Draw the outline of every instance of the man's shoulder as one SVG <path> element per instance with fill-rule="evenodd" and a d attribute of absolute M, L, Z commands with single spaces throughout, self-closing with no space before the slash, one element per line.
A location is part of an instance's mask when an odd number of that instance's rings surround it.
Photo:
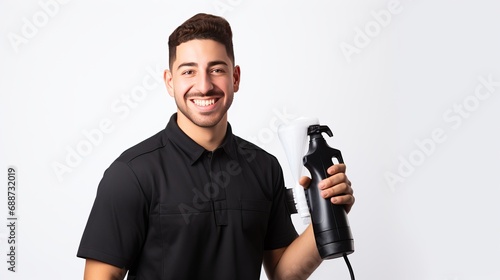
<path fill-rule="evenodd" d="M 255 151 L 262 152 L 265 154 L 269 154 L 270 155 L 269 153 L 259 146 L 251 142 L 236 135 L 233 135 L 234 139 L 238 149 L 245 150 L 251 150 Z"/>
<path fill-rule="evenodd" d="M 247 155 L 254 155 L 249 158 L 259 157 L 257 158 L 271 160 L 277 162 L 277 158 L 275 156 L 259 146 L 253 143 L 238 136 L 234 135 L 234 138 L 237 146 L 237 150 L 241 153 Z"/>
<path fill-rule="evenodd" d="M 239 149 L 240 148 L 245 149 L 260 150 L 264 150 L 252 142 L 251 142 L 238 136 L 233 134 L 234 139 Z"/>
<path fill-rule="evenodd" d="M 155 152 L 164 147 L 166 142 L 165 139 L 165 129 L 164 129 L 144 140 L 132 146 L 124 151 L 117 159 L 117 161 L 128 163 L 134 160 L 148 155 Z"/>

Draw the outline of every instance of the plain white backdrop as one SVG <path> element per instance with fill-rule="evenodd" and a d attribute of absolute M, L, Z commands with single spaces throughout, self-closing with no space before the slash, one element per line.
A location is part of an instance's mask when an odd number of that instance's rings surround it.
<path fill-rule="evenodd" d="M 82 279 L 84 261 L 75 257 L 78 246 L 102 173 L 122 151 L 164 128 L 175 107 L 161 80 L 163 71 L 167 66 L 167 38 L 174 28 L 196 13 L 205 12 L 224 16 L 233 27 L 236 62 L 242 68 L 242 83 L 228 116 L 234 132 L 276 155 L 281 162 L 288 186 L 294 185 L 286 158 L 276 133 L 276 124 L 298 117 L 318 117 L 321 123 L 329 125 L 335 136 L 327 141 L 343 152 L 357 200 L 349 216 L 356 250 L 350 257 L 357 279 L 463 280 L 468 279 L 500 279 L 499 199 L 500 135 L 500 41 L 498 34 L 500 5 L 493 1 L 391 1 L 254 1 L 240 0 L 194 1 L 131 1 L 29 0 L 31 1 L 0 1 L 0 170 L 3 188 L 0 192 L 0 279 Z M 7 169 L 10 165 L 17 167 L 17 232 L 16 273 L 8 272 Z M 326 260 L 309 279 L 350 279 L 343 259 Z M 304 229 L 302 221 L 293 216 L 298 232 Z"/>

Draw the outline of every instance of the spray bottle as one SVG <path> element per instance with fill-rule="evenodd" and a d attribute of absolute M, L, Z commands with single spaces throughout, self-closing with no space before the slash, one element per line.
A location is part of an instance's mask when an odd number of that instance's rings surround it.
<path fill-rule="evenodd" d="M 342 156 L 340 151 L 329 146 L 321 133 L 326 133 L 332 138 L 332 133 L 328 126 L 320 125 L 316 118 L 299 118 L 285 125 L 281 125 L 278 129 L 278 134 L 288 159 L 292 172 L 298 183 L 302 164 L 308 169 L 311 175 L 310 187 L 305 192 L 301 186 L 294 186 L 293 192 L 297 210 L 305 224 L 310 218 L 312 222 L 317 248 L 322 259 L 331 259 L 343 256 L 347 264 L 352 279 L 354 279 L 352 268 L 346 256 L 354 252 L 354 243 L 344 206 L 332 204 L 330 200 L 322 197 L 317 186 L 319 182 L 328 177 L 327 169 L 335 163 L 332 159 L 339 163 L 344 163 Z M 309 136 L 309 147 L 307 153 L 302 158 L 301 165 L 297 161 L 305 152 L 306 137 Z M 303 208 L 306 201 L 308 209 Z"/>
<path fill-rule="evenodd" d="M 346 211 L 342 205 L 333 205 L 330 200 L 322 197 L 317 186 L 319 182 L 328 177 L 327 169 L 334 164 L 331 158 L 335 158 L 339 163 L 343 163 L 343 159 L 340 151 L 329 146 L 321 134 L 326 132 L 330 137 L 334 136 L 328 126 L 320 125 L 312 125 L 308 127 L 307 133 L 310 137 L 308 153 L 303 157 L 303 164 L 309 170 L 312 180 L 309 187 L 306 191 L 306 196 L 311 216 L 317 247 L 321 257 L 324 259 L 336 258 L 354 252 L 353 238 L 351 233 Z"/>

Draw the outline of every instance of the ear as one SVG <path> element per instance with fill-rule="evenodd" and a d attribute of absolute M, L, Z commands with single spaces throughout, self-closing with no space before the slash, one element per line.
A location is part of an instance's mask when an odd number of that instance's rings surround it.
<path fill-rule="evenodd" d="M 234 92 L 237 92 L 239 89 L 240 79 L 241 75 L 241 71 L 239 66 L 237 64 L 234 68 L 233 73 L 233 86 Z"/>
<path fill-rule="evenodd" d="M 172 74 L 170 71 L 171 70 L 166 69 L 165 71 L 164 69 L 164 81 L 168 92 L 170 96 L 174 97 L 173 79 Z"/>

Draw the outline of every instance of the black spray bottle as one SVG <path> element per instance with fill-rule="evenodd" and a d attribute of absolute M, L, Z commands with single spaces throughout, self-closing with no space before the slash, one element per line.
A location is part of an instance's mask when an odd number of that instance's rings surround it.
<path fill-rule="evenodd" d="M 322 259 L 330 259 L 348 255 L 354 251 L 354 244 L 346 212 L 343 205 L 335 205 L 331 203 L 330 199 L 326 199 L 321 196 L 319 188 L 317 187 L 318 183 L 329 176 L 327 169 L 335 163 L 331 159 L 336 158 L 339 163 L 343 163 L 342 155 L 340 151 L 329 146 L 321 134 L 326 132 L 331 138 L 333 135 L 331 131 L 326 125 L 312 125 L 308 127 L 307 133 L 309 136 L 309 148 L 307 153 L 303 158 L 303 164 L 309 170 L 312 180 L 309 187 L 306 191 L 306 197 L 312 221 L 317 248 Z"/>

